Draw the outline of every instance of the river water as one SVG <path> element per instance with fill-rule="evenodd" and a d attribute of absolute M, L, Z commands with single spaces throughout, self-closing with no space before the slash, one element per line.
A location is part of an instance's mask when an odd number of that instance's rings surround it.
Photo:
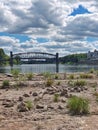
<path fill-rule="evenodd" d="M 36 73 L 51 72 L 53 73 L 56 72 L 56 65 L 54 64 L 24 64 L 20 65 L 15 65 L 14 64 L 13 69 L 19 69 L 21 73 L 30 73 L 28 72 Z M 80 72 L 86 72 L 93 68 L 93 69 L 98 70 L 98 65 L 94 66 L 96 65 L 69 65 L 59 64 L 59 72 L 62 73 L 67 72 L 65 73 Z M 9 73 L 11 72 L 11 68 L 10 66 L 6 66 L 4 67 L 0 67 L 0 73 Z"/>

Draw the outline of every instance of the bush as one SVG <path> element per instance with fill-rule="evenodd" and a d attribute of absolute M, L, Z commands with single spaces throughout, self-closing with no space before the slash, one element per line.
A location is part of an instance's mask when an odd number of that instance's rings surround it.
<path fill-rule="evenodd" d="M 93 68 L 89 70 L 90 73 L 94 73 L 95 71 Z"/>
<path fill-rule="evenodd" d="M 56 73 L 54 78 L 56 79 L 59 79 L 59 75 L 57 74 Z"/>
<path fill-rule="evenodd" d="M 10 83 L 9 85 L 9 80 L 4 80 L 2 84 L 2 88 L 4 88 L 9 87 Z"/>
<path fill-rule="evenodd" d="M 74 96 L 72 97 L 68 100 L 68 104 L 69 112 L 73 115 L 79 115 L 88 114 L 89 112 L 89 105 L 88 100 L 81 97 Z"/>
<path fill-rule="evenodd" d="M 53 82 L 53 80 L 51 79 L 47 79 L 46 84 L 46 86 L 49 86 L 47 87 L 52 86 Z"/>

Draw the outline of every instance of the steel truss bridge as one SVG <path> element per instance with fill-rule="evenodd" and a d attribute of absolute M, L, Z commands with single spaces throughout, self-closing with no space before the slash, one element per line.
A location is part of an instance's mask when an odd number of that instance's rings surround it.
<path fill-rule="evenodd" d="M 56 72 L 59 72 L 59 54 L 58 53 L 54 54 L 47 53 L 41 52 L 33 52 L 21 53 L 13 54 L 13 52 L 10 52 L 10 65 L 13 66 L 14 62 L 13 64 L 13 60 L 19 58 L 17 59 L 23 60 L 21 59 L 34 60 L 41 60 L 39 61 L 46 60 L 53 59 L 56 65 Z"/>

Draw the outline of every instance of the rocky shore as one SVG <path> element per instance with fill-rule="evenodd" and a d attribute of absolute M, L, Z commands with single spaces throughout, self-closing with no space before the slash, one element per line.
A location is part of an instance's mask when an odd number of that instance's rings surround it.
<path fill-rule="evenodd" d="M 82 73 L 66 74 L 48 74 L 50 73 L 44 74 L 34 74 L 31 77 L 24 74 L 20 74 L 16 77 L 11 74 L 0 74 L 0 130 L 98 130 L 98 77 L 97 72 L 93 71 L 95 72 Z M 71 115 L 67 104 L 69 99 L 73 96 L 76 96 L 74 95 L 88 99 L 89 103 L 89 113 L 86 115 Z M 77 81 L 81 81 L 86 83 L 84 85 L 78 84 L 76 84 Z"/>

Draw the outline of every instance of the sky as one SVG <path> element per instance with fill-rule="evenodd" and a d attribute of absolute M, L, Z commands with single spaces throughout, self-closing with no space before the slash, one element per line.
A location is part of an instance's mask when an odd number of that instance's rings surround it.
<path fill-rule="evenodd" d="M 10 51 L 13 51 L 13 53 L 28 52 L 46 52 L 54 54 L 58 52 L 60 56 L 63 56 L 76 53 L 86 53 L 90 51 L 98 50 L 98 0 L 0 0 L 0 48 L 3 48 L 6 54 L 10 54 Z"/>

